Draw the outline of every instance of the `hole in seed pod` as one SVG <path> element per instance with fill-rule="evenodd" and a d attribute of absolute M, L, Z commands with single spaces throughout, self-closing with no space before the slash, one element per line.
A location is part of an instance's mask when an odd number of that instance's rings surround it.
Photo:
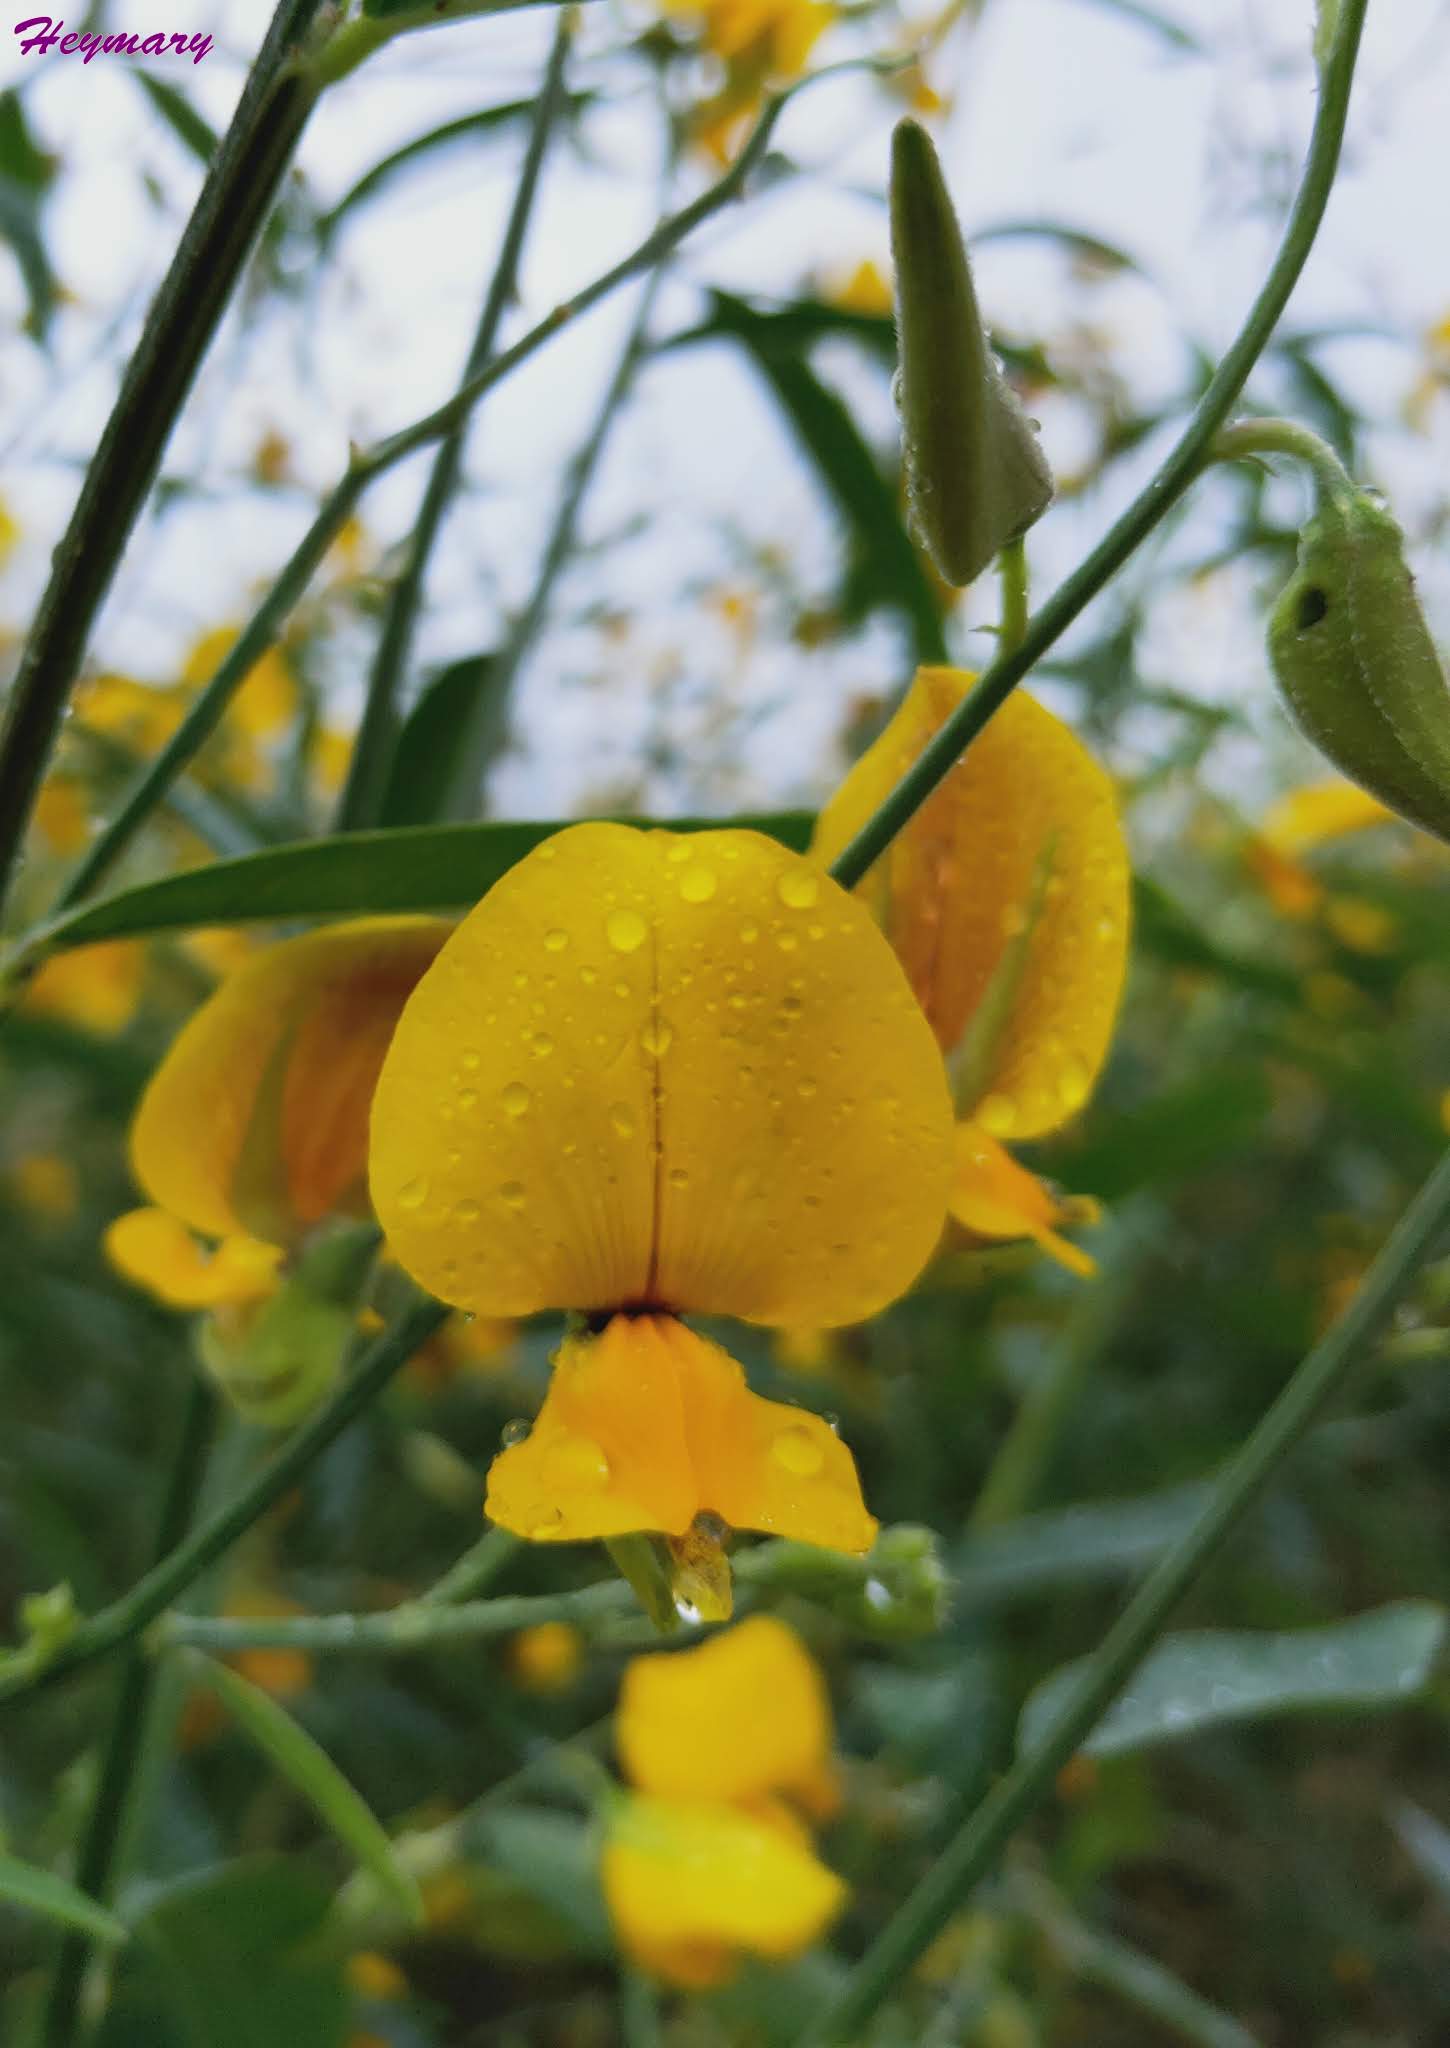
<path fill-rule="evenodd" d="M 1300 596 L 1296 616 L 1296 629 L 1301 632 L 1308 630 L 1324 619 L 1329 609 L 1327 593 L 1319 587 L 1309 587 Z"/>

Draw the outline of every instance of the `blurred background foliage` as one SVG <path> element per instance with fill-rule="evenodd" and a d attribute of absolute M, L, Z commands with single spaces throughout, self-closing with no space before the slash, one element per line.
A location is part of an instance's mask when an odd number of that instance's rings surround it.
<path fill-rule="evenodd" d="M 1307 9 L 976 0 L 913 72 L 822 87 L 791 112 L 751 202 L 686 246 L 641 310 L 628 296 L 544 353 L 483 409 L 428 584 L 389 823 L 436 815 L 440 741 L 464 707 L 484 718 L 488 817 L 815 806 L 922 659 L 983 660 L 996 594 L 943 590 L 901 523 L 883 201 L 886 134 L 906 104 L 938 119 L 1004 361 L 1041 420 L 1063 499 L 1030 548 L 1041 594 L 1145 476 L 1207 376 L 1269 245 L 1308 118 Z M 1258 621 L 1292 560 L 1303 483 L 1246 471 L 1205 483 L 1033 681 L 1120 776 L 1140 878 L 1131 989 L 1109 1075 L 1087 1114 L 1033 1163 L 1105 1205 L 1086 1286 L 1025 1248 L 949 1256 L 880 1324 L 835 1335 L 730 1333 L 759 1388 L 840 1415 L 877 1514 L 936 1531 L 953 1585 L 941 1630 L 909 1641 L 800 1589 L 780 1596 L 829 1671 L 848 1775 L 825 1853 L 855 1888 L 838 1956 L 860 1947 L 1007 1759 L 1032 1690 L 1087 1649 L 1352 1287 L 1450 1129 L 1450 859 L 1398 823 L 1344 831 L 1273 802 L 1320 774 L 1270 696 Z M 1333 1635 L 1311 1654 L 1360 1660 L 1328 1706 L 1303 1668 L 1271 1676 L 1258 1710 L 1231 1642 L 1059 1782 L 1055 1801 L 874 2025 L 873 2044 L 1435 2044 L 1450 2029 L 1450 1689 L 1435 1663 L 1450 1541 L 1450 1266 L 1430 1269 L 1356 1387 L 1184 1604 L 1177 1630 L 1297 1631 L 1401 1603 L 1367 1647 Z M 209 1699 L 175 1680 L 175 1731 L 121 1899 L 154 1937 L 123 1958 L 103 2043 L 696 2048 L 788 2042 L 843 1965 L 824 1954 L 700 1999 L 621 2000 L 584 1820 L 546 1767 L 553 1740 L 603 1749 L 622 1659 L 648 1632 L 621 1622 L 399 1660 L 245 1652 L 240 1667 L 297 1715 L 416 1859 L 427 1920 L 408 1934 L 364 1892 L 309 1810 Z M 320 113 L 135 536 L 33 831 L 18 924 L 40 915 L 98 819 L 173 728 L 347 454 L 440 400 L 455 381 L 517 163 L 546 33 L 532 12 L 404 40 Z M 62 1581 L 91 1610 L 141 1572 L 190 1362 L 188 1327 L 107 1272 L 99 1233 L 132 1200 L 124 1132 L 146 1074 L 215 975 L 267 935 L 252 927 L 105 944 L 55 958 L 5 1025 L 0 1057 L 0 1609 Z M 134 328 L 246 63 L 256 8 L 217 10 L 218 52 L 200 68 L 17 66 L 0 99 L 0 370 L 5 389 L 0 636 L 14 648 Z M 1426 105 L 1450 85 L 1450 34 L 1438 9 L 1373 15 L 1340 210 L 1249 395 L 1312 424 L 1366 480 L 1391 488 L 1436 625 L 1449 621 L 1450 271 L 1417 232 Z M 709 0 L 698 10 L 588 9 L 516 316 L 537 318 L 729 151 L 768 67 L 893 46 L 904 24 L 893 5 L 735 10 Z M 189 1603 L 235 1613 L 381 1608 L 425 1587 L 477 1536 L 483 1473 L 509 1420 L 538 1406 L 556 1326 L 438 1341 Z M 325 830 L 423 472 L 410 463 L 371 498 L 187 779 L 127 859 L 132 882 Z M 113 1676 L 103 1667 L 8 1713 L 0 1760 L 0 1830 L 17 1856 L 65 1870 L 87 1807 Z M 5 2041 L 22 2040 L 52 1937 L 45 1920 L 0 1906 Z M 1198 122 L 1157 198 L 1100 220 L 1093 204 L 1155 180 L 1156 94 Z M 543 1593 L 597 1577 L 592 1551 L 511 1557 L 503 1589 Z M 266 1442 L 235 1428 L 209 1482 L 222 1499 Z M 1029 178 L 990 144 L 1005 107 L 1044 167 Z"/>

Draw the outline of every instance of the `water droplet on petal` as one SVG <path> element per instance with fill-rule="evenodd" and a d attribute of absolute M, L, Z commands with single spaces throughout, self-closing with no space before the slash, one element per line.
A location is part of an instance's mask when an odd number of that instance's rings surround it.
<path fill-rule="evenodd" d="M 428 1184 L 425 1179 L 419 1178 L 408 1181 L 399 1191 L 398 1198 L 400 1206 L 406 1209 L 415 1210 L 421 1207 L 427 1198 Z"/>
<path fill-rule="evenodd" d="M 678 1190 L 687 1187 L 689 1183 L 689 1174 L 684 1168 L 675 1168 L 670 1170 L 667 1178 L 670 1186 Z"/>
<path fill-rule="evenodd" d="M 656 1017 L 649 1020 L 641 1029 L 640 1044 L 646 1055 L 652 1058 L 662 1057 L 669 1049 L 673 1041 L 673 1028 L 665 1019 Z"/>
<path fill-rule="evenodd" d="M 521 1182 L 511 1180 L 502 1184 L 498 1191 L 500 1200 L 513 1209 L 523 1209 L 527 1200 L 527 1191 Z"/>
<path fill-rule="evenodd" d="M 502 1103 L 507 1114 L 512 1117 L 522 1117 L 529 1109 L 532 1099 L 531 1090 L 520 1081 L 513 1081 L 505 1086 L 502 1092 Z"/>
<path fill-rule="evenodd" d="M 547 950 L 555 953 L 563 951 L 569 945 L 569 934 L 561 928 L 553 928 L 546 932 L 543 943 Z"/>
<path fill-rule="evenodd" d="M 694 865 L 684 871 L 679 880 L 680 896 L 687 902 L 694 904 L 704 903 L 714 896 L 717 886 L 717 878 L 714 871 L 702 865 Z"/>
<path fill-rule="evenodd" d="M 531 1051 L 536 1058 L 548 1058 L 555 1049 L 555 1041 L 546 1033 L 541 1032 L 534 1035 L 531 1044 Z"/>
<path fill-rule="evenodd" d="M 990 1093 L 982 1100 L 975 1113 L 975 1118 L 986 1131 L 995 1136 L 1002 1137 L 1010 1134 L 1017 1122 L 1017 1108 L 1011 1098 L 1002 1093 Z"/>
<path fill-rule="evenodd" d="M 622 953 L 630 953 L 638 949 L 644 942 L 648 929 L 644 919 L 637 911 L 622 909 L 611 912 L 606 921 L 606 936 L 611 948 Z"/>
<path fill-rule="evenodd" d="M 466 1112 L 476 1108 L 478 1101 L 478 1093 L 476 1089 L 470 1088 L 464 1088 L 459 1091 L 457 1100 L 459 1109 Z"/>
<path fill-rule="evenodd" d="M 474 1199 L 463 1199 L 454 1206 L 452 1213 L 453 1220 L 461 1224 L 470 1225 L 478 1221 L 481 1213 L 479 1205 Z"/>
<path fill-rule="evenodd" d="M 610 1479 L 610 1466 L 606 1454 L 594 1440 L 585 1435 L 564 1435 L 548 1449 L 545 1460 L 544 1480 L 547 1485 L 563 1493 L 601 1489 Z"/>
<path fill-rule="evenodd" d="M 505 1448 L 511 1448 L 526 1441 L 530 1435 L 532 1426 L 528 1420 L 523 1418 L 515 1418 L 505 1424 L 501 1433 L 501 1442 Z"/>
<path fill-rule="evenodd" d="M 807 1429 L 796 1424 L 781 1429 L 771 1441 L 770 1451 L 773 1460 L 786 1471 L 797 1476 L 807 1477 L 819 1472 L 823 1463 L 823 1450 Z"/>
<path fill-rule="evenodd" d="M 787 870 L 778 878 L 777 893 L 780 899 L 787 907 L 795 909 L 807 909 L 815 904 L 819 896 L 819 879 L 810 869 L 802 867 Z"/>
<path fill-rule="evenodd" d="M 1057 1086 L 1059 1098 L 1063 1107 L 1069 1110 L 1076 1110 L 1086 1101 L 1090 1088 L 1089 1074 L 1083 1061 L 1075 1055 L 1067 1055 L 1059 1070 Z"/>
<path fill-rule="evenodd" d="M 634 1136 L 637 1126 L 634 1114 L 628 1106 L 622 1103 L 612 1105 L 609 1112 L 610 1122 L 617 1135 L 626 1139 Z"/>
<path fill-rule="evenodd" d="M 472 1071 L 477 1069 L 481 1062 L 481 1057 L 478 1051 L 473 1049 L 467 1049 L 461 1053 L 461 1063 L 464 1068 Z"/>

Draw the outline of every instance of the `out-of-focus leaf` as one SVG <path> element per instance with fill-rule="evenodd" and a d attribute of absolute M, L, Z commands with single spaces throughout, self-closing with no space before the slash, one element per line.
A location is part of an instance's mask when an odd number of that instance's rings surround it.
<path fill-rule="evenodd" d="M 206 925 L 373 913 L 460 910 L 471 906 L 520 858 L 572 821 L 557 820 L 544 823 L 492 823 L 376 831 L 296 843 L 169 876 L 81 907 L 33 937 L 37 951 L 70 948 L 105 938 L 129 937 Z M 800 852 L 808 847 L 814 820 L 808 812 L 783 812 L 718 819 L 631 820 L 684 833 L 727 826 L 757 830 Z"/>
<path fill-rule="evenodd" d="M 143 1992 L 159 1993 L 188 2048 L 341 2048 L 348 2033 L 350 2002 L 339 1963 L 315 1959 L 307 1947 L 330 1907 L 330 1890 L 297 1862 L 278 1856 L 231 1863 L 166 1887 L 137 1925 L 136 1934 L 150 1952 L 151 1967 L 143 1972 Z"/>
<path fill-rule="evenodd" d="M 1240 987 L 1297 1003 L 1301 993 L 1298 976 L 1270 961 L 1235 954 L 1218 945 L 1173 898 L 1151 879 L 1140 874 L 1134 878 L 1134 942 L 1168 965 L 1202 970 Z"/>
<path fill-rule="evenodd" d="M 855 619 L 880 606 L 898 611 L 908 623 L 918 661 L 943 661 L 946 657 L 939 610 L 919 556 L 902 523 L 894 495 L 843 401 L 819 379 L 797 346 L 784 344 L 781 333 L 744 301 L 717 292 L 714 333 L 735 339 L 746 351 L 771 390 L 843 522 L 850 552 L 843 596 L 846 617 Z"/>
<path fill-rule="evenodd" d="M 1254 2037 L 1228 2015 L 1206 2001 L 1149 1955 L 1080 1921 L 1046 1882 L 1021 1872 L 1014 1877 L 1010 1894 L 1041 1930 L 1058 1959 L 1072 1972 L 1118 1997 L 1197 2048 L 1256 2048 Z"/>
<path fill-rule="evenodd" d="M 1144 4 L 1144 0 L 1095 0 L 1095 4 L 1123 17 L 1150 31 L 1171 48 L 1187 53 L 1198 53 L 1203 48 L 1198 39 L 1178 22 L 1154 7 Z"/>
<path fill-rule="evenodd" d="M 422 1922 L 423 1904 L 417 1881 L 398 1861 L 386 1830 L 359 1794 L 310 1735 L 269 1694 L 237 1672 L 212 1659 L 198 1656 L 187 1661 L 272 1763 L 309 1802 L 326 1825 L 395 1902 L 408 1920 Z"/>
<path fill-rule="evenodd" d="M 950 1579 L 958 1606 L 974 1610 L 1079 1584 L 1118 1578 L 1151 1563 L 1199 1517 L 1211 1490 L 1207 1483 L 1195 1483 L 1139 1498 L 1093 1503 L 1029 1515 L 969 1538 L 954 1556 Z"/>
<path fill-rule="evenodd" d="M 1244 1066 L 1205 1074 L 1134 1109 L 1102 1119 L 1096 1137 L 1063 1153 L 1063 1173 L 1077 1191 L 1115 1202 L 1142 1186 L 1190 1177 L 1248 1144 L 1268 1113 L 1272 1092 L 1259 1066 Z"/>
<path fill-rule="evenodd" d="M 613 1953 L 613 1937 L 598 1878 L 598 1845 L 592 1828 L 574 1816 L 519 1807 L 483 1808 L 469 1823 L 466 1838 L 468 1857 L 495 1868 L 548 1906 L 569 1928 L 582 1954 L 601 1957 Z"/>
<path fill-rule="evenodd" d="M 429 682 L 405 720 L 394 751 L 379 821 L 389 827 L 426 824 L 444 814 L 455 766 L 454 743 L 457 734 L 470 728 L 475 700 L 490 689 L 499 671 L 495 655 L 482 653 L 450 664 Z M 499 745 L 504 736 L 500 719 Z"/>
<path fill-rule="evenodd" d="M 1325 372 L 1315 363 L 1303 338 L 1295 337 L 1279 341 L 1275 352 L 1288 371 L 1293 393 L 1295 414 L 1322 433 L 1352 472 L 1358 467 L 1359 421 L 1356 411 Z"/>
<path fill-rule="evenodd" d="M 129 72 L 186 149 L 204 165 L 209 165 L 220 141 L 217 132 L 193 106 L 181 91 L 141 65 L 128 67 Z"/>
<path fill-rule="evenodd" d="M 1225 1631 L 1184 1632 L 1161 1641 L 1082 1745 L 1088 1754 L 1109 1755 L 1188 1735 L 1226 1723 L 1298 1712 L 1400 1705 L 1424 1688 L 1445 1639 L 1447 1616 L 1442 1606 L 1426 1601 L 1403 1601 L 1335 1624 L 1281 1633 Z M 1079 1660 L 1054 1673 L 1030 1695 L 1019 1725 L 1019 1749 L 1035 1749 L 1078 1688 L 1089 1660 Z"/>
<path fill-rule="evenodd" d="M 0 1852 L 0 1905 L 39 1914 L 53 1921 L 81 1931 L 110 1945 L 126 1941 L 129 1931 L 123 1922 L 74 1886 L 51 1872 Z"/>
<path fill-rule="evenodd" d="M 531 99 L 519 99 L 449 121 L 389 153 L 370 168 L 317 222 L 318 236 L 325 241 L 334 235 L 341 223 L 358 208 L 394 182 L 398 176 L 421 162 L 532 114 L 536 103 Z M 566 119 L 576 115 L 589 103 L 593 95 L 583 92 L 565 94 L 561 111 Z"/>
<path fill-rule="evenodd" d="M 0 93 L 0 176 L 38 193 L 46 191 L 53 182 L 57 168 L 55 159 L 37 145 L 30 133 L 19 95 L 13 88 Z"/>
<path fill-rule="evenodd" d="M 892 368 L 896 360 L 895 322 L 890 314 L 863 312 L 812 299 L 801 299 L 771 310 L 747 308 L 761 344 L 800 354 L 824 338 L 845 338 L 859 343 L 870 355 Z M 674 336 L 660 347 L 661 354 L 704 340 L 739 337 L 739 320 L 733 309 L 743 302 L 717 297 L 713 312 L 698 325 Z"/>
<path fill-rule="evenodd" d="M 1401 1842 L 1420 1870 L 1434 1888 L 1445 1905 L 1450 1906 L 1450 1830 L 1412 1802 L 1403 1802 L 1393 1816 L 1393 1824 Z"/>
<path fill-rule="evenodd" d="M 1077 260 L 1114 272 L 1130 271 L 1141 275 L 1141 265 L 1122 248 L 1085 231 L 1048 219 L 1027 219 L 997 223 L 973 233 L 971 243 L 973 249 L 987 242 L 1029 239 L 1050 242 L 1060 247 Z"/>

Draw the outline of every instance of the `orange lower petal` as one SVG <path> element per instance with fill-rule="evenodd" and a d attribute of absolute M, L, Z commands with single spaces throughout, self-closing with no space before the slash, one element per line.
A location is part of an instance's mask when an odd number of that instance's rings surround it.
<path fill-rule="evenodd" d="M 953 1219 L 974 1236 L 998 1241 L 1029 1237 L 1071 1271 L 1087 1277 L 1097 1268 L 1091 1256 L 1059 1234 L 1054 1226 L 1062 1222 L 1092 1220 L 1096 1206 L 1079 1200 L 1059 1201 L 1047 1184 L 1022 1166 L 991 1135 L 969 1121 L 958 1127 L 956 1167 L 949 1207 Z"/>
<path fill-rule="evenodd" d="M 819 1417 L 751 1394 L 739 1365 L 722 1349 L 670 1316 L 615 1316 L 601 1333 L 568 1338 L 560 1349 L 546 1400 L 528 1439 L 503 1451 L 490 1470 L 486 1511 L 496 1523 L 533 1540 L 580 1540 L 649 1531 L 682 1536 L 699 1513 L 713 1513 L 735 1528 L 763 1531 L 858 1554 L 870 1548 L 878 1526 L 865 1509 L 850 1452 Z"/>
<path fill-rule="evenodd" d="M 202 1309 L 259 1300 L 276 1292 L 282 1249 L 244 1235 L 229 1237 L 213 1250 L 203 1245 L 179 1219 L 156 1207 L 133 1210 L 113 1220 L 102 1239 L 107 1257 L 120 1273 L 167 1305 L 182 1309 Z"/>

